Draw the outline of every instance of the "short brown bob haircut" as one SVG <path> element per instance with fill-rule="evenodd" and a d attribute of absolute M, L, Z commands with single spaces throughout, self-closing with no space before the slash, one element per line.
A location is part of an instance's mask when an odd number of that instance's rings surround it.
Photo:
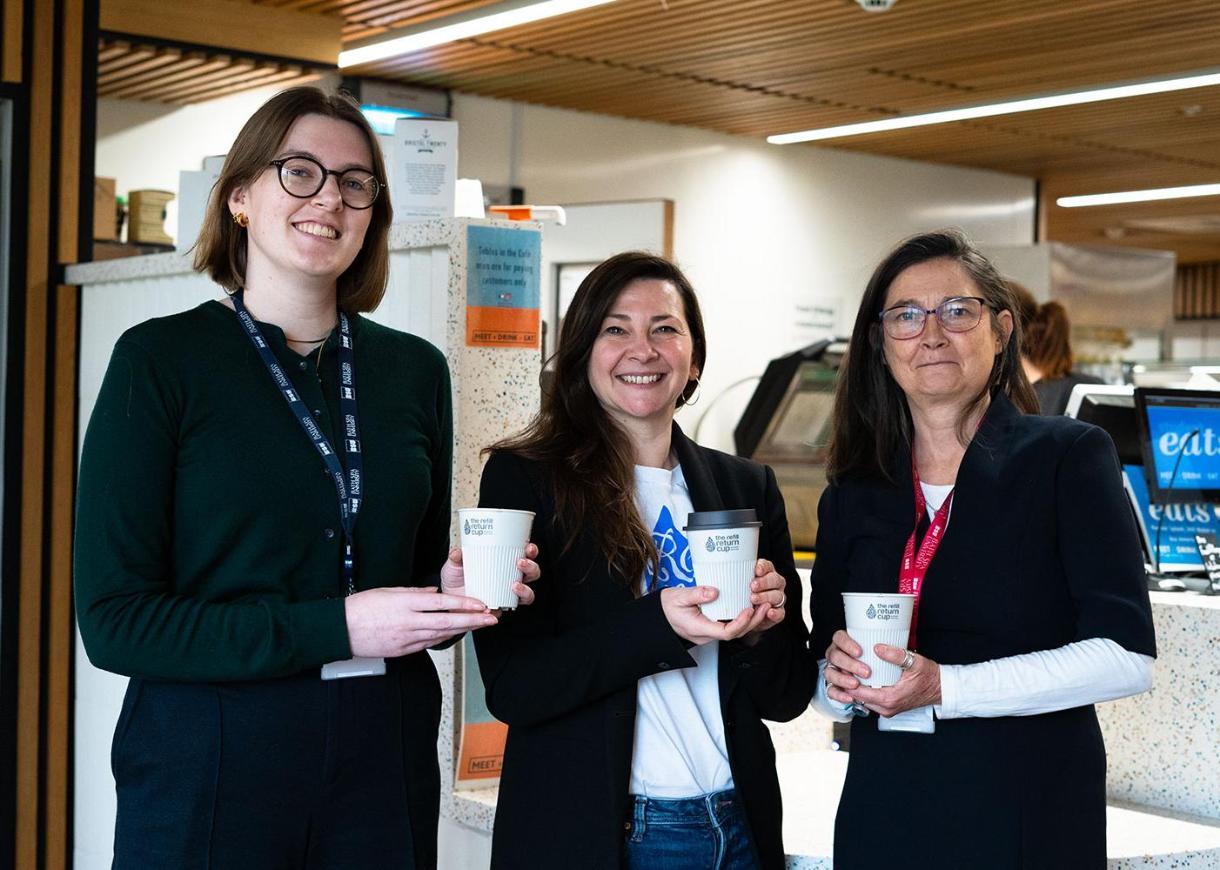
<path fill-rule="evenodd" d="M 376 135 L 356 104 L 344 94 L 328 94 L 314 87 L 294 87 L 277 93 L 257 110 L 238 133 L 211 194 L 194 255 L 194 269 L 207 274 L 231 294 L 244 286 L 247 257 L 247 237 L 245 229 L 235 224 L 227 202 L 234 189 L 252 184 L 262 172 L 269 170 L 293 123 L 302 116 L 315 115 L 346 121 L 357 127 L 367 139 L 374 175 L 384 188 L 387 173 Z M 337 306 L 348 314 L 375 310 L 385 293 L 389 269 L 388 235 L 393 216 L 388 190 L 383 189 L 371 207 L 372 215 L 359 254 L 337 281 Z"/>

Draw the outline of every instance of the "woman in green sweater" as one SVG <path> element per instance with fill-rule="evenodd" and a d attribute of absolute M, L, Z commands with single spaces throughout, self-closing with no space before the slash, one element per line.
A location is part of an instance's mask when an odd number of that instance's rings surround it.
<path fill-rule="evenodd" d="M 85 439 L 79 477 L 75 577 L 80 636 L 94 665 L 131 677 L 113 742 L 112 763 L 118 791 L 115 868 L 435 868 L 439 783 L 435 746 L 441 699 L 437 676 L 425 649 L 497 621 L 481 602 L 464 596 L 459 551 L 450 552 L 451 400 L 446 360 L 433 345 L 359 316 L 377 306 L 386 288 L 391 211 L 381 155 L 370 127 L 353 103 L 308 87 L 280 92 L 254 114 L 238 135 L 214 190 L 194 261 L 230 294 L 226 299 L 128 329 L 116 345 Z M 535 563 L 522 560 L 527 580 L 538 576 Z M 533 593 L 520 583 L 516 591 L 527 604 Z"/>

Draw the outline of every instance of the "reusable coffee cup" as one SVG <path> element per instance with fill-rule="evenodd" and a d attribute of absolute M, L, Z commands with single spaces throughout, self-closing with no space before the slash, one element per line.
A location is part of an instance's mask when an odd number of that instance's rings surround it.
<path fill-rule="evenodd" d="M 519 600 L 512 590 L 512 584 L 522 579 L 522 573 L 517 566 L 518 560 L 524 557 L 526 547 L 529 542 L 534 512 L 515 510 L 474 508 L 458 510 L 465 582 L 465 594 L 481 601 L 491 609 L 516 609 Z"/>
<path fill-rule="evenodd" d="M 899 666 L 880 659 L 874 652 L 874 644 L 881 643 L 902 648 L 907 647 L 915 598 L 914 594 L 896 593 L 857 593 L 843 592 L 847 634 L 864 649 L 860 658 L 870 669 L 870 677 L 860 679 L 863 684 L 872 687 L 884 687 L 897 683 L 902 672 Z"/>
<path fill-rule="evenodd" d="M 718 588 L 719 594 L 714 601 L 700 605 L 703 614 L 712 620 L 733 620 L 744 609 L 751 606 L 750 596 L 757 558 L 760 523 L 754 509 L 690 512 L 684 529 L 688 540 L 696 584 Z"/>

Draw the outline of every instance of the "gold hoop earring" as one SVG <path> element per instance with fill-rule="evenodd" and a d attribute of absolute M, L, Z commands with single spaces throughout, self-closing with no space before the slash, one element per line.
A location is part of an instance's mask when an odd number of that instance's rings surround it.
<path fill-rule="evenodd" d="M 689 397 L 684 397 L 683 404 L 684 407 L 690 407 L 695 405 L 701 396 L 695 395 L 698 393 L 700 385 L 700 379 L 696 377 L 693 379 L 694 383 L 694 387 Z"/>
<path fill-rule="evenodd" d="M 233 222 L 238 226 L 244 228 L 249 227 L 249 217 L 243 212 L 237 212 L 232 214 Z"/>

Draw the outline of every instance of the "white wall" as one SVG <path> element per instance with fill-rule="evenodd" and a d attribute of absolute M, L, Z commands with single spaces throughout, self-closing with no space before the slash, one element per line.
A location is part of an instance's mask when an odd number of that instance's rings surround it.
<path fill-rule="evenodd" d="M 791 328 L 796 303 L 818 300 L 838 303 L 840 334 L 849 332 L 862 289 L 874 265 L 899 239 L 916 232 L 951 225 L 965 229 L 979 244 L 1027 244 L 1033 242 L 1034 188 L 1031 179 L 804 146 L 772 146 L 759 139 L 713 133 L 690 128 L 518 104 L 467 95 L 455 95 L 454 114 L 462 126 L 459 174 L 495 184 L 512 180 L 524 188 L 527 201 L 537 204 L 565 204 L 614 200 L 666 198 L 675 201 L 674 253 L 701 295 L 710 349 L 700 404 L 679 416 L 688 430 L 728 384 L 761 372 L 770 359 L 805 345 L 809 337 Z M 704 444 L 731 450 L 731 429 L 751 390 L 736 389 L 699 437 Z"/>

